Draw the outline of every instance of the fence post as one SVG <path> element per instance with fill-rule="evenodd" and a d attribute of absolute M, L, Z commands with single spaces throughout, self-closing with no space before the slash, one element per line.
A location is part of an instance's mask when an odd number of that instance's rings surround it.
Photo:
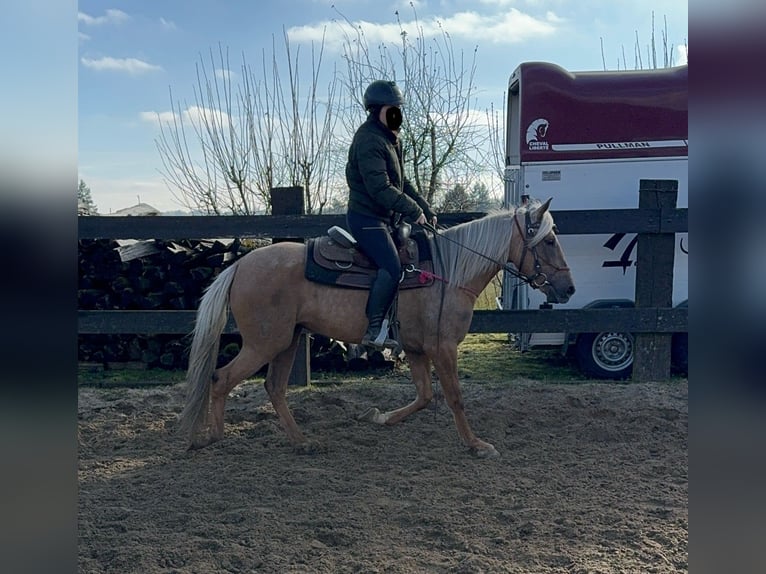
<path fill-rule="evenodd" d="M 278 187 L 270 189 L 272 215 L 304 215 L 304 199 L 303 188 L 299 186 L 292 187 Z M 308 337 L 306 333 L 301 333 L 299 343 L 292 369 L 288 381 L 288 385 L 295 386 L 310 386 L 310 348 L 308 342 Z M 291 238 L 273 238 L 273 243 L 284 241 L 302 241 L 301 239 Z"/>
<path fill-rule="evenodd" d="M 636 308 L 671 308 L 672 304 L 675 240 L 675 233 L 638 234 L 636 263 L 637 267 L 635 297 Z M 661 381 L 670 379 L 672 333 L 635 333 L 635 342 L 633 373 L 632 377 L 634 381 Z M 678 180 L 653 180 L 641 179 L 639 186 L 639 208 L 658 208 L 675 209 L 677 205 Z"/>

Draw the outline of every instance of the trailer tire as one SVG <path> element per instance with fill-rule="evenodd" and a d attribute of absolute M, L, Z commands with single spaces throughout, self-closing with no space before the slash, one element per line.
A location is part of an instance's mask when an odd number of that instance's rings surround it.
<path fill-rule="evenodd" d="M 602 332 L 598 333 L 583 333 L 578 335 L 575 351 L 575 355 L 580 369 L 586 376 L 603 379 L 616 379 L 620 380 L 628 378 L 632 372 L 634 357 L 634 338 L 631 333 L 617 332 Z"/>

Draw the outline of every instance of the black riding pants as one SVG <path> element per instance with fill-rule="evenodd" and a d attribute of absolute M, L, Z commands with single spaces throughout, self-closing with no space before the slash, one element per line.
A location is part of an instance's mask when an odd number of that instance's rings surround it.
<path fill-rule="evenodd" d="M 401 264 L 397 250 L 387 224 L 379 219 L 361 214 L 357 212 L 349 211 L 346 218 L 350 232 L 357 241 L 359 246 L 366 256 L 372 260 L 379 269 L 385 269 L 393 280 L 398 282 L 401 272 Z"/>
<path fill-rule="evenodd" d="M 391 306 L 396 295 L 401 271 L 401 265 L 397 250 L 386 223 L 378 219 L 353 212 L 347 212 L 347 225 L 363 252 L 373 261 L 379 269 L 371 286 L 365 311 L 369 322 L 368 331 L 373 332 L 380 328 L 381 322 Z"/>

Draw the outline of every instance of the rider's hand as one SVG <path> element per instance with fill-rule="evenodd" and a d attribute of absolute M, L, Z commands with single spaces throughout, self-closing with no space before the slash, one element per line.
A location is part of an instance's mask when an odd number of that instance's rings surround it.
<path fill-rule="evenodd" d="M 435 229 L 437 226 L 437 217 L 435 214 L 431 219 L 430 223 Z"/>
<path fill-rule="evenodd" d="M 426 223 L 427 221 L 424 213 L 421 212 L 420 216 L 418 218 L 415 223 L 419 225 L 422 225 Z"/>

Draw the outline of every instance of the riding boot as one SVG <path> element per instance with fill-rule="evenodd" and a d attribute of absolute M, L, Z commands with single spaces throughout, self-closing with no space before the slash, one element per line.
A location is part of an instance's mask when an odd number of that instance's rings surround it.
<path fill-rule="evenodd" d="M 361 344 L 376 350 L 387 348 L 393 349 L 399 346 L 396 340 L 388 337 L 389 327 L 386 316 L 395 296 L 399 283 L 385 269 L 379 269 L 376 277 L 370 289 L 366 310 L 368 321 L 368 328 L 362 339 Z"/>

